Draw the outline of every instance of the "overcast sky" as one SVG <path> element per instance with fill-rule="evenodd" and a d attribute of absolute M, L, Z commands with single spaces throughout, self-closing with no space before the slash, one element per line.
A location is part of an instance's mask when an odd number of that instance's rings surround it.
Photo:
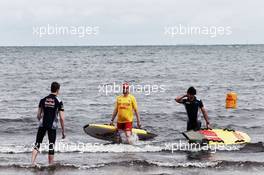
<path fill-rule="evenodd" d="M 7 0 L 0 0 L 0 45 L 103 45 L 136 45 L 191 44 L 264 44 L 264 0 L 159 0 Z M 34 33 L 33 27 L 36 32 L 39 26 L 53 26 L 76 27 L 85 26 L 98 28 L 97 33 L 83 37 L 78 36 L 74 34 L 62 35 L 58 34 L 54 35 L 47 35 L 40 37 Z M 232 31 L 214 37 L 204 34 L 196 34 L 192 35 L 184 34 L 179 34 L 172 36 L 165 32 L 165 27 L 179 27 L 179 25 L 186 27 L 187 26 L 204 28 L 217 27 L 222 27 Z"/>

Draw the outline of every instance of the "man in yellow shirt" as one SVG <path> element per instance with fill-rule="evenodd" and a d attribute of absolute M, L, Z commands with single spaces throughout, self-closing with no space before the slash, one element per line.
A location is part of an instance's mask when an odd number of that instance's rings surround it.
<path fill-rule="evenodd" d="M 133 112 L 135 113 L 137 120 L 137 127 L 139 128 L 141 127 L 140 122 L 140 118 L 138 113 L 137 104 L 135 97 L 133 95 L 129 94 L 129 85 L 128 83 L 124 83 L 123 86 L 123 95 L 118 96 L 115 103 L 115 108 L 112 115 L 112 119 L 110 124 L 113 125 L 113 122 L 117 114 L 117 127 L 118 131 L 123 130 L 125 133 L 128 143 L 130 143 L 129 138 L 131 135 L 132 134 Z"/>

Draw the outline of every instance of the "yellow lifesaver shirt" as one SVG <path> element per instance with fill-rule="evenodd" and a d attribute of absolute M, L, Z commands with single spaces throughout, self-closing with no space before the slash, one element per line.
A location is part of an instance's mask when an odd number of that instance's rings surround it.
<path fill-rule="evenodd" d="M 136 100 L 134 96 L 130 94 L 128 94 L 128 96 L 121 95 L 117 97 L 115 105 L 116 110 L 117 109 L 118 114 L 117 122 L 120 123 L 132 122 L 133 120 L 133 109 L 137 111 L 137 104 Z"/>

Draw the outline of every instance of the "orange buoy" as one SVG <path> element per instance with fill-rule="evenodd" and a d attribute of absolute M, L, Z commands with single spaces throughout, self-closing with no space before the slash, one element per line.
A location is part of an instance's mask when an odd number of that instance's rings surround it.
<path fill-rule="evenodd" d="M 233 109 L 237 108 L 237 94 L 234 92 L 229 92 L 228 94 L 227 92 L 226 99 L 226 108 L 233 108 Z"/>

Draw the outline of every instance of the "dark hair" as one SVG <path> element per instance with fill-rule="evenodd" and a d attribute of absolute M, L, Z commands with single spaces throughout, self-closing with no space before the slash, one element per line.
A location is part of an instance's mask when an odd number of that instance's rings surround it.
<path fill-rule="evenodd" d="M 57 92 L 60 88 L 60 84 L 57 82 L 52 82 L 51 87 L 51 92 L 53 93 Z"/>
<path fill-rule="evenodd" d="M 196 89 L 193 87 L 189 87 L 187 91 L 187 94 L 194 95 L 196 95 Z"/>

